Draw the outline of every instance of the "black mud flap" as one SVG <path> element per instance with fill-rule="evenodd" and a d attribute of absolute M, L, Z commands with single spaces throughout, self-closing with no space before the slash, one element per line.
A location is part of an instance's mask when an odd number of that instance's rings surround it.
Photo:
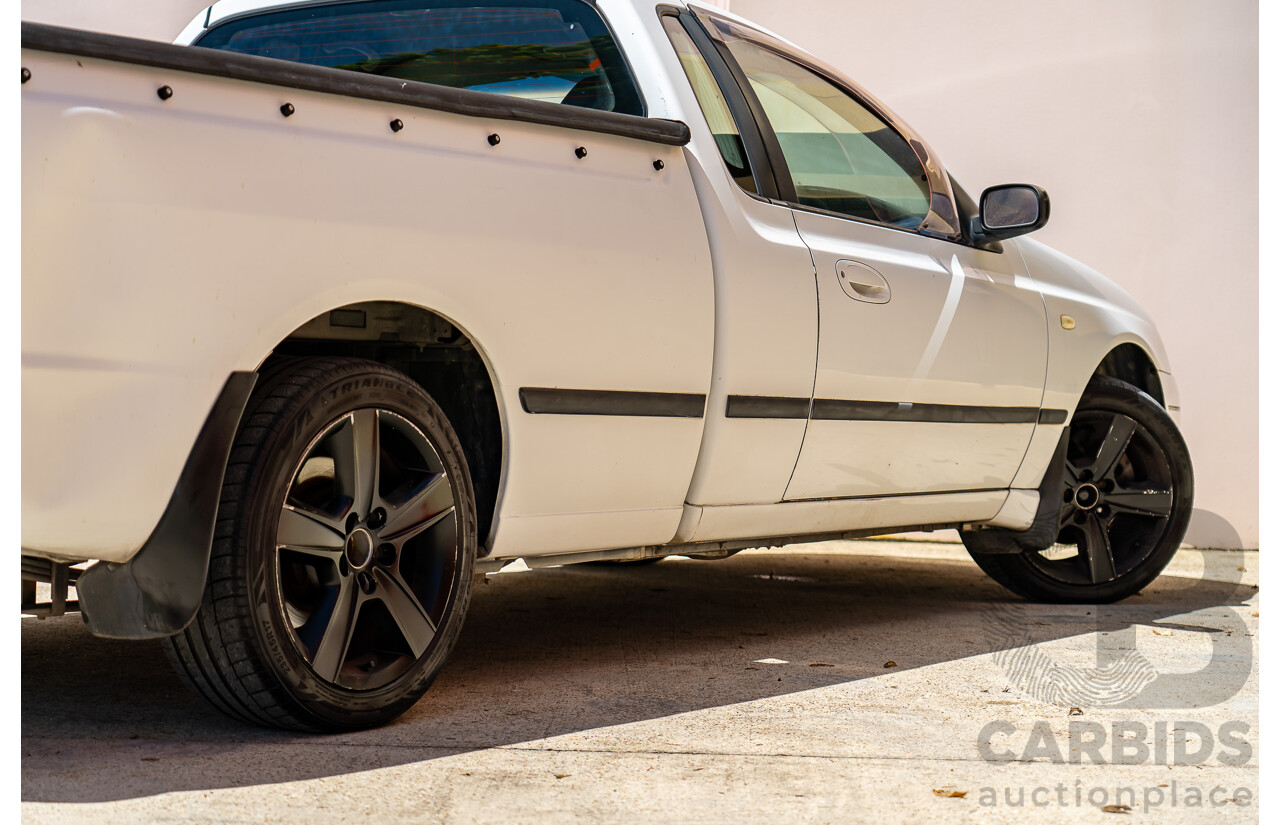
<path fill-rule="evenodd" d="M 124 639 L 158 638 L 175 634 L 188 626 L 199 606 L 207 577 L 212 537 L 226 465 L 245 405 L 258 377 L 255 372 L 235 372 L 229 377 L 209 414 L 190 453 L 169 502 L 151 536 L 129 562 L 122 564 L 99 562 L 81 574 L 76 585 L 84 620 L 93 635 Z"/>

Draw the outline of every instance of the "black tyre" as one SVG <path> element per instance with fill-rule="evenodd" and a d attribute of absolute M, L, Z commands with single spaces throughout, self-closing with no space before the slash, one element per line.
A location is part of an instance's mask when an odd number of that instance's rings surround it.
<path fill-rule="evenodd" d="M 1110 603 L 1135 594 L 1156 578 L 1174 555 L 1186 531 L 1192 508 L 1193 476 L 1189 452 L 1175 424 L 1157 401 L 1131 384 L 1100 376 L 1091 381 L 1071 421 L 1063 485 L 1060 495 L 1057 543 L 1041 552 L 984 553 L 971 534 L 962 534 L 976 563 L 997 582 L 1030 600 L 1060 603 Z"/>
<path fill-rule="evenodd" d="M 206 590 L 196 618 L 186 630 L 166 640 L 167 653 L 184 679 L 213 705 L 237 719 L 275 727 L 302 730 L 347 730 L 383 724 L 409 708 L 429 687 L 457 639 L 470 596 L 477 538 L 474 496 L 462 447 L 440 408 L 410 378 L 376 363 L 346 357 L 286 361 L 264 374 L 245 411 L 223 484 Z"/>

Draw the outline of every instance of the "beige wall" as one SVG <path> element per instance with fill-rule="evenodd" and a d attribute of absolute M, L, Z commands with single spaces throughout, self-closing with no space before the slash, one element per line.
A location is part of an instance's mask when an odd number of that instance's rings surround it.
<path fill-rule="evenodd" d="M 213 0 L 21 0 L 22 20 L 171 42 L 198 12 L 210 5 Z"/>
<path fill-rule="evenodd" d="M 995 182 L 1028 181 L 1044 186 L 1053 198 L 1053 220 L 1037 237 L 1107 274 L 1135 295 L 1153 314 L 1165 339 L 1182 394 L 1182 427 L 1190 445 L 1197 475 L 1196 511 L 1187 540 L 1202 546 L 1258 547 L 1258 106 L 1257 4 L 1251 0 L 1207 4 L 1200 0 L 1062 0 L 1053 4 L 1008 0 L 962 3 L 921 0 L 912 3 L 827 0 L 717 0 L 723 5 L 787 37 L 850 74 L 918 129 L 972 194 Z M 198 0 L 24 0 L 23 19 L 170 40 L 206 2 Z"/>

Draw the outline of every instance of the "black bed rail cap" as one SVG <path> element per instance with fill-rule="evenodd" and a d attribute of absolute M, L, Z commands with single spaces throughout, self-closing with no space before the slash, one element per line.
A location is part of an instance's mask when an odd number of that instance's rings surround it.
<path fill-rule="evenodd" d="M 466 116 L 519 121 L 626 137 L 659 144 L 682 146 L 690 141 L 688 125 L 679 121 L 644 117 L 398 79 L 195 46 L 182 46 L 154 41 L 22 21 L 22 48 L 175 70 L 442 111 Z"/>

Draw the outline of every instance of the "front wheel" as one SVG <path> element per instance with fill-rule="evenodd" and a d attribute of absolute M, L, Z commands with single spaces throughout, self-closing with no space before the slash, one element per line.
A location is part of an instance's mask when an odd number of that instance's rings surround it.
<path fill-rule="evenodd" d="M 1110 603 L 1137 593 L 1157 577 L 1175 553 L 1185 533 L 1192 509 L 1193 477 L 1189 451 L 1175 425 L 1159 402 L 1130 384 L 1110 378 L 1095 377 L 1084 394 L 1070 423 L 1064 480 L 1059 494 L 1056 544 L 1043 551 L 992 554 L 975 545 L 970 553 L 979 566 L 1001 585 L 1031 600 L 1064 603 Z M 975 537 L 961 533 L 968 545 Z"/>
<path fill-rule="evenodd" d="M 190 627 L 165 642 L 170 658 L 188 683 L 215 706 L 234 717 L 254 723 L 299 730 L 341 730 L 377 726 L 405 711 L 428 689 L 456 641 L 470 595 L 477 540 L 475 501 L 462 447 L 441 409 L 410 378 L 376 363 L 345 357 L 286 361 L 264 375 L 245 412 L 224 481 L 204 600 Z"/>

